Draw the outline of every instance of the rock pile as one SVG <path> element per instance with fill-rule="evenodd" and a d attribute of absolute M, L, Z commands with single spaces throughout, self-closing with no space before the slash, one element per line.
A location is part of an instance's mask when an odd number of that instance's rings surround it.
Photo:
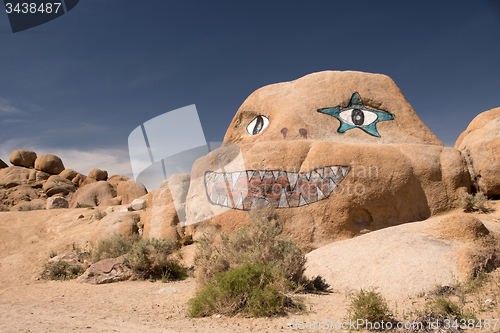
<path fill-rule="evenodd" d="M 38 156 L 35 152 L 27 150 L 14 150 L 10 156 L 11 167 L 0 160 L 0 210 L 23 210 L 63 208 L 74 207 L 78 205 L 107 206 L 125 204 L 129 204 L 135 199 L 147 194 L 146 188 L 124 176 L 114 175 L 108 178 L 107 171 L 93 168 L 87 176 L 70 169 L 65 169 L 63 162 L 58 156 L 50 154 Z"/>

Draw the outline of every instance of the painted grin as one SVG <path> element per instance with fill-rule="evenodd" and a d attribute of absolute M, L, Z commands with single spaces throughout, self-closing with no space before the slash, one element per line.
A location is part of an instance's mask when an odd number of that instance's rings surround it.
<path fill-rule="evenodd" d="M 328 167 L 322 167 L 306 173 L 302 173 L 273 170 L 251 170 L 239 172 L 205 172 L 204 180 L 207 196 L 211 204 L 242 210 L 250 210 L 257 207 L 287 208 L 300 207 L 328 198 L 349 172 L 352 167 L 336 165 Z"/>

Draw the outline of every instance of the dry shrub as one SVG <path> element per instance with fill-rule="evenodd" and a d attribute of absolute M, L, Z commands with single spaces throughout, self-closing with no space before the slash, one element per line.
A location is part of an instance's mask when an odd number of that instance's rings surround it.
<path fill-rule="evenodd" d="M 232 315 L 241 314 L 258 317 L 274 315 L 282 313 L 289 308 L 302 308 L 301 303 L 293 301 L 288 294 L 294 287 L 279 269 L 271 264 L 252 262 L 225 271 L 216 273 L 211 281 L 193 298 L 189 302 L 188 316 L 193 317 L 203 317 L 215 314 Z"/>
<path fill-rule="evenodd" d="M 218 238 L 216 235 L 206 234 L 198 242 L 198 252 L 195 259 L 195 263 L 198 273 L 198 281 L 204 286 L 216 273 L 223 272 L 242 265 L 248 262 L 257 262 L 272 266 L 282 272 L 287 279 L 297 284 L 302 283 L 304 267 L 306 260 L 303 252 L 298 246 L 293 239 L 280 233 L 274 222 L 269 222 L 261 220 L 257 220 L 250 226 L 241 228 L 237 230 L 230 236 L 223 233 Z"/>
<path fill-rule="evenodd" d="M 111 237 L 99 240 L 96 245 L 91 252 L 91 257 L 93 262 L 97 262 L 104 259 L 112 258 L 116 258 L 120 256 L 128 253 L 132 248 L 134 244 L 140 241 L 140 235 L 136 234 L 128 236 L 121 234 L 116 234 Z"/>
<path fill-rule="evenodd" d="M 458 205 L 463 208 L 465 212 L 471 212 L 478 211 L 484 213 L 486 213 L 490 211 L 489 203 L 489 199 L 482 193 L 470 194 L 466 192 L 460 192 L 459 198 L 457 202 Z"/>
<path fill-rule="evenodd" d="M 178 251 L 180 246 L 177 241 L 170 239 L 144 239 L 134 244 L 128 253 L 124 257 L 124 263 L 132 269 L 139 276 L 143 278 L 150 277 L 150 279 L 164 279 L 167 275 L 169 279 L 184 279 L 187 275 L 187 270 L 179 264 L 178 257 Z"/>

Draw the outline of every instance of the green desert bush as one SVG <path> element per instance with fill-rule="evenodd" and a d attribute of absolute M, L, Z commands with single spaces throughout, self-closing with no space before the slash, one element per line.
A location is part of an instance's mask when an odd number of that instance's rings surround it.
<path fill-rule="evenodd" d="M 232 315 L 240 314 L 259 317 L 279 314 L 288 308 L 302 308 L 301 303 L 293 301 L 289 294 L 295 287 L 279 268 L 270 263 L 248 262 L 240 266 L 224 271 L 215 273 L 211 281 L 200 290 L 195 297 L 190 300 L 188 306 L 188 316 L 193 317 L 203 317 L 215 314 Z"/>
<path fill-rule="evenodd" d="M 427 302 L 424 310 L 428 313 L 432 313 L 440 317 L 446 318 L 453 317 L 459 320 L 464 319 L 466 320 L 471 319 L 477 319 L 474 313 L 466 310 L 462 307 L 446 297 L 439 297 L 434 299 Z"/>
<path fill-rule="evenodd" d="M 385 322 L 393 320 L 393 315 L 389 309 L 387 302 L 382 295 L 374 290 L 366 290 L 362 289 L 351 296 L 349 311 L 349 319 L 356 321 L 359 319 L 371 322 Z"/>
<path fill-rule="evenodd" d="M 84 270 L 82 266 L 78 265 L 71 265 L 63 261 L 59 261 L 47 267 L 46 266 L 48 273 L 48 277 L 52 280 L 62 280 L 75 278 L 82 274 Z"/>
<path fill-rule="evenodd" d="M 180 246 L 178 242 L 171 239 L 153 239 L 143 239 L 134 244 L 130 250 L 124 257 L 124 263 L 136 272 L 138 276 L 143 277 L 160 278 L 165 279 L 165 275 L 170 279 L 183 279 L 187 277 L 187 270 L 179 264 L 177 257 L 177 253 Z"/>
<path fill-rule="evenodd" d="M 207 283 L 216 274 L 242 265 L 248 262 L 258 262 L 271 265 L 283 273 L 286 278 L 297 284 L 302 283 L 304 267 L 306 260 L 303 252 L 298 246 L 294 240 L 287 236 L 281 235 L 278 229 L 273 222 L 262 221 L 257 220 L 250 226 L 241 228 L 237 230 L 230 236 L 226 234 L 221 234 L 220 239 L 213 235 L 207 234 L 198 241 L 198 251 L 195 262 L 198 272 L 198 279 L 202 286 Z"/>
<path fill-rule="evenodd" d="M 121 234 L 116 234 L 111 237 L 99 240 L 96 246 L 92 249 L 91 254 L 92 261 L 96 262 L 103 259 L 111 258 L 115 258 L 128 253 L 132 248 L 134 244 L 140 241 L 140 235 L 136 234 L 128 236 Z"/>

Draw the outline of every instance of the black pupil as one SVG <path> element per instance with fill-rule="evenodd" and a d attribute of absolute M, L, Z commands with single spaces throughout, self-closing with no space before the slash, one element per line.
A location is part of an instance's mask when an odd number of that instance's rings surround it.
<path fill-rule="evenodd" d="M 259 134 L 262 129 L 264 123 L 263 118 L 262 116 L 259 116 L 255 119 L 257 119 L 256 124 L 253 130 L 253 135 Z"/>
<path fill-rule="evenodd" d="M 364 121 L 364 114 L 362 110 L 358 109 L 353 109 L 351 116 L 352 117 L 352 121 L 355 125 L 359 126 L 363 125 Z"/>

